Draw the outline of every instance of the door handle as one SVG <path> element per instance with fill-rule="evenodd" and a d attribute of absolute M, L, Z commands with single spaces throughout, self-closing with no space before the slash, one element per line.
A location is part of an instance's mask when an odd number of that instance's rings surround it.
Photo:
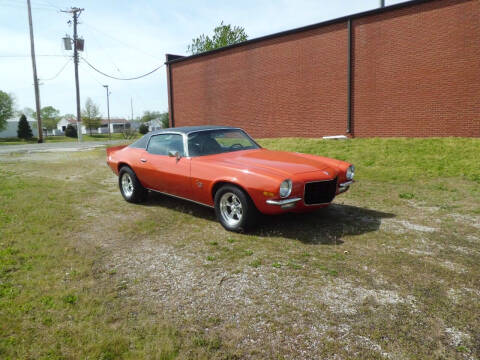
<path fill-rule="evenodd" d="M 141 158 L 140 161 L 144 163 L 148 161 L 147 160 L 143 158 Z"/>

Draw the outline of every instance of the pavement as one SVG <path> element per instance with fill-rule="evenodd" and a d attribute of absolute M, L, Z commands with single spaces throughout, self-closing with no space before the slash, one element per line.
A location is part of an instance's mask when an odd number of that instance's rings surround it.
<path fill-rule="evenodd" d="M 125 140 L 113 140 L 109 141 L 99 141 L 77 142 L 64 142 L 33 144 L 7 145 L 0 145 L 0 154 L 19 153 L 44 152 L 73 152 L 93 149 L 101 147 L 110 146 L 114 146 L 125 142 Z"/>

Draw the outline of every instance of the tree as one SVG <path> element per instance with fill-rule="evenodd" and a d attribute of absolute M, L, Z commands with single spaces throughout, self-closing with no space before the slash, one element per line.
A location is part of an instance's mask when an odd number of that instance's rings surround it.
<path fill-rule="evenodd" d="M 140 121 L 144 123 L 153 120 L 159 120 L 162 124 L 163 128 L 168 128 L 169 126 L 169 114 L 168 112 L 150 111 L 145 111 L 143 115 L 140 120 Z"/>
<path fill-rule="evenodd" d="M 169 128 L 169 113 L 167 112 L 165 112 L 161 114 L 160 119 L 163 128 Z"/>
<path fill-rule="evenodd" d="M 35 118 L 35 112 L 32 108 L 28 107 L 24 107 L 19 113 L 20 117 L 23 113 L 28 119 L 28 117 L 33 118 Z"/>
<path fill-rule="evenodd" d="M 46 128 L 48 130 L 56 129 L 57 125 L 57 124 L 61 118 L 60 113 L 60 111 L 55 108 L 51 106 L 41 107 L 40 113 L 42 121 L 42 127 Z M 36 112 L 34 112 L 32 117 L 36 118 Z"/>
<path fill-rule="evenodd" d="M 5 129 L 7 124 L 7 120 L 13 116 L 14 114 L 14 100 L 12 96 L 0 90 L 0 131 L 1 131 Z"/>
<path fill-rule="evenodd" d="M 92 130 L 101 127 L 101 115 L 99 110 L 99 106 L 92 101 L 91 98 L 87 98 L 85 103 L 85 107 L 82 112 L 82 119 L 83 123 L 92 136 Z"/>
<path fill-rule="evenodd" d="M 65 135 L 68 137 L 77 138 L 77 131 L 75 127 L 71 124 L 68 124 L 67 128 L 66 126 Z"/>
<path fill-rule="evenodd" d="M 28 140 L 32 138 L 33 136 L 32 130 L 28 121 L 27 120 L 26 115 L 22 114 L 18 123 L 17 136 L 18 138 Z"/>
<path fill-rule="evenodd" d="M 152 120 L 157 119 L 162 115 L 162 113 L 158 111 L 145 111 L 140 119 L 141 122 L 147 122 Z"/>
<path fill-rule="evenodd" d="M 231 25 L 224 25 L 223 20 L 220 25 L 214 29 L 214 33 L 211 39 L 208 35 L 203 34 L 196 38 L 192 40 L 192 44 L 188 46 L 187 51 L 193 55 L 223 47 L 245 41 L 248 39 L 248 35 L 245 32 L 244 28 L 237 26 L 232 27 Z"/>
<path fill-rule="evenodd" d="M 139 133 L 145 135 L 143 134 L 147 134 L 149 130 L 149 127 L 144 123 L 142 123 L 139 127 Z"/>

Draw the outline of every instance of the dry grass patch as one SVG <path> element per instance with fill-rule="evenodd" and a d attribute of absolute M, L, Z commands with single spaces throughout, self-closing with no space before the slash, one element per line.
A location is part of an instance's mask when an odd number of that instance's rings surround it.
<path fill-rule="evenodd" d="M 405 140 L 401 139 L 330 142 L 314 140 L 296 141 L 284 140 L 264 140 L 273 147 L 322 153 L 352 160 L 358 166 L 358 180 L 352 191 L 338 198 L 333 206 L 310 214 L 266 218 L 252 234 L 233 234 L 222 230 L 210 209 L 153 194 L 145 205 L 134 205 L 123 202 L 101 151 L 72 154 L 35 154 L 33 158 L 10 158 L 0 161 L 3 176 L 0 187 L 2 226 L 0 231 L 2 247 L 9 249 L 0 253 L 2 295 L 0 299 L 0 353 L 3 357 L 112 358 L 392 358 L 448 358 L 473 359 L 480 356 L 480 269 L 480 250 L 478 165 L 463 169 L 465 159 L 478 150 L 478 142 L 463 139 Z M 461 158 L 457 164 L 449 163 L 455 155 Z"/>

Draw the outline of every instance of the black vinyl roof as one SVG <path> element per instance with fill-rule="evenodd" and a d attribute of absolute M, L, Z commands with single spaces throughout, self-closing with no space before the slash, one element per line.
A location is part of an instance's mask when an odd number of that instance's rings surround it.
<path fill-rule="evenodd" d="M 150 132 L 146 134 L 136 141 L 129 145 L 129 147 L 134 148 L 141 148 L 145 149 L 151 137 L 155 135 L 167 133 L 175 133 L 188 134 L 200 131 L 217 130 L 223 129 L 224 130 L 233 130 L 242 129 L 235 127 L 226 126 L 210 125 L 204 125 L 202 126 L 191 126 L 179 127 L 167 128 L 154 131 Z"/>
<path fill-rule="evenodd" d="M 164 64 L 171 64 L 185 61 L 199 57 L 201 57 L 220 52 L 230 49 L 243 46 L 250 44 L 259 42 L 270 39 L 314 29 L 337 23 L 344 22 L 350 19 L 355 19 L 386 12 L 398 9 L 412 6 L 436 0 L 411 0 L 388 6 L 378 8 L 329 20 L 301 27 L 272 34 L 255 38 L 238 43 L 193 55 L 186 56 L 167 54 L 167 60 Z"/>
<path fill-rule="evenodd" d="M 227 129 L 239 129 L 235 127 L 226 126 L 210 125 L 204 125 L 202 126 L 191 126 L 179 127 L 167 128 L 154 131 L 153 131 L 147 135 L 153 135 L 171 132 L 174 132 L 188 134 L 193 132 L 210 130 Z"/>

